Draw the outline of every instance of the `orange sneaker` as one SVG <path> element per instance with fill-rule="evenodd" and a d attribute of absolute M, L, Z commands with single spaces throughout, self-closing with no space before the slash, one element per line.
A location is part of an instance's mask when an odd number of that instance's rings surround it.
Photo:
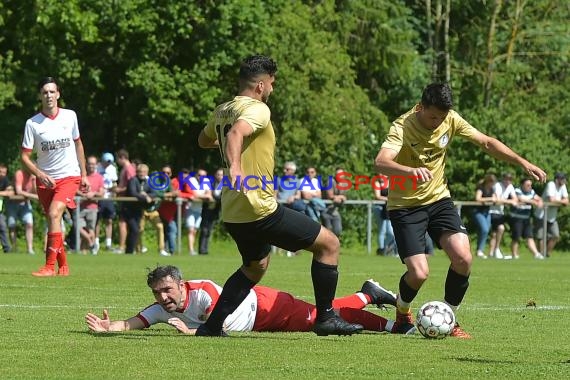
<path fill-rule="evenodd" d="M 66 265 L 64 266 L 59 267 L 57 275 L 58 274 L 60 276 L 69 276 L 69 267 Z"/>
<path fill-rule="evenodd" d="M 473 337 L 472 336 L 461 328 L 458 323 L 456 323 L 451 333 L 450 332 L 450 336 L 462 339 L 470 339 Z"/>
<path fill-rule="evenodd" d="M 414 321 L 411 312 L 405 313 L 401 313 L 397 311 L 396 312 L 396 323 L 401 324 L 414 324 Z"/>
<path fill-rule="evenodd" d="M 34 272 L 32 272 L 32 275 L 38 277 L 46 277 L 55 276 L 56 274 L 55 270 L 53 269 L 48 268 L 47 266 L 42 266 L 38 271 Z"/>

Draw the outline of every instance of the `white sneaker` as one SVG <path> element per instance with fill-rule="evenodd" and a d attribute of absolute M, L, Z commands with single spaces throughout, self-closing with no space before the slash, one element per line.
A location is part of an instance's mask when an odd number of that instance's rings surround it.
<path fill-rule="evenodd" d="M 199 254 L 195 251 L 190 251 L 190 256 L 196 256 Z"/>
<path fill-rule="evenodd" d="M 503 259 L 504 257 L 502 253 L 498 247 L 495 251 L 494 256 L 497 259 Z"/>
<path fill-rule="evenodd" d="M 476 254 L 477 256 L 478 257 L 483 259 L 487 259 L 487 256 L 482 251 L 478 250 Z"/>
<path fill-rule="evenodd" d="M 513 256 L 511 255 L 506 255 L 502 258 L 505 260 L 512 260 L 513 258 Z"/>
<path fill-rule="evenodd" d="M 148 252 L 148 248 L 144 246 L 142 246 L 141 249 L 141 253 L 146 253 Z"/>
<path fill-rule="evenodd" d="M 167 257 L 172 255 L 168 252 L 164 250 L 162 250 L 158 253 L 162 256 L 163 256 Z"/>
<path fill-rule="evenodd" d="M 535 256 L 534 254 L 534 259 L 543 260 L 544 258 L 544 256 L 540 253 L 538 252 Z"/>

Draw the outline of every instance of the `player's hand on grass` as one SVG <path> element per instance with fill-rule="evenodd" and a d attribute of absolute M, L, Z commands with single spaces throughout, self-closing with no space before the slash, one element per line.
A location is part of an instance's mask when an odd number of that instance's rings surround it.
<path fill-rule="evenodd" d="M 194 331 L 195 333 L 195 329 L 189 329 L 187 326 L 181 319 L 177 318 L 169 318 L 168 320 L 168 324 L 172 325 L 174 327 L 180 332 L 186 334 L 190 334 Z"/>
<path fill-rule="evenodd" d="M 90 313 L 87 314 L 85 318 L 87 324 L 90 330 L 94 332 L 108 332 L 110 329 L 110 325 L 111 323 L 108 312 L 105 308 L 103 311 L 103 319 L 99 318 L 97 315 Z"/>

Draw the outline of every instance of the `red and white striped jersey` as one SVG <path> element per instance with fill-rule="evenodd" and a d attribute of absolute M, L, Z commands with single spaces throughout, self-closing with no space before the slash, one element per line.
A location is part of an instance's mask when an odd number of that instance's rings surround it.
<path fill-rule="evenodd" d="M 57 113 L 54 117 L 49 117 L 40 112 L 26 121 L 22 147 L 23 151 L 31 151 L 36 150 L 37 154 L 37 164 L 39 168 L 54 179 L 78 176 L 80 175 L 80 169 L 78 161 L 74 142 L 80 138 L 76 113 L 68 109 L 59 108 Z"/>
<path fill-rule="evenodd" d="M 146 327 L 159 323 L 167 323 L 168 319 L 175 317 L 180 319 L 191 329 L 195 329 L 205 322 L 217 302 L 223 288 L 209 280 L 193 280 L 185 282 L 187 296 L 182 308 L 174 312 L 167 312 L 157 303 L 152 304 L 140 312 L 137 316 L 143 322 Z M 224 323 L 224 329 L 228 331 L 252 331 L 255 321 L 257 309 L 257 297 L 253 289 L 246 298 L 234 312 L 227 317 Z"/>

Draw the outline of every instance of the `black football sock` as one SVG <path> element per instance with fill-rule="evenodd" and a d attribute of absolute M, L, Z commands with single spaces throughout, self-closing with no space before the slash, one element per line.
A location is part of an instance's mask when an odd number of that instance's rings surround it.
<path fill-rule="evenodd" d="M 332 302 L 335 296 L 338 279 L 338 274 L 337 265 L 332 265 L 326 264 L 313 260 L 311 267 L 311 274 L 314 290 L 318 321 L 324 321 L 335 315 L 332 307 Z"/>
<path fill-rule="evenodd" d="M 399 296 L 401 300 L 408 304 L 409 304 L 413 301 L 416 296 L 418 292 L 418 290 L 416 290 L 410 287 L 407 283 L 404 278 L 406 276 L 407 272 L 401 276 L 401 278 L 399 284 Z"/>
<path fill-rule="evenodd" d="M 221 294 L 211 314 L 205 324 L 209 331 L 216 334 L 222 330 L 223 323 L 227 316 L 234 312 L 248 295 L 251 289 L 256 283 L 248 279 L 242 271 L 239 268 L 225 283 Z"/>
<path fill-rule="evenodd" d="M 469 276 L 466 276 L 456 273 L 450 266 L 447 276 L 445 284 L 445 295 L 444 299 L 449 305 L 454 306 L 459 306 L 463 299 L 469 286 Z"/>

